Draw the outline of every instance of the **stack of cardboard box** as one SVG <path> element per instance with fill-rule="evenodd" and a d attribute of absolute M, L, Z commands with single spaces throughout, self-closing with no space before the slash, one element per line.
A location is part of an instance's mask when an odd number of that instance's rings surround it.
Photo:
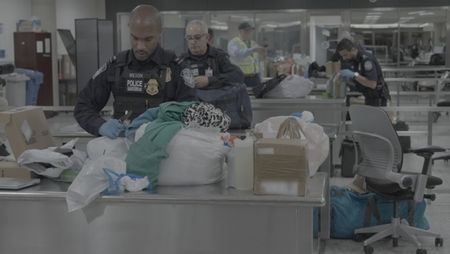
<path fill-rule="evenodd" d="M 49 131 L 48 124 L 45 118 L 42 108 L 33 106 L 26 106 L 0 112 L 0 123 L 5 133 L 10 145 L 13 154 L 17 159 L 26 149 L 44 149 L 48 147 L 54 146 L 54 141 Z M 9 177 L 30 178 L 31 174 L 27 169 L 21 168 L 16 162 L 0 161 L 0 177 Z"/>

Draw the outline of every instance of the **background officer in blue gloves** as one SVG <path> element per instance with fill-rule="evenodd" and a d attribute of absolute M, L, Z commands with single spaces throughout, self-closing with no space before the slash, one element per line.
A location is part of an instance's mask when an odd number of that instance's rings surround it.
<path fill-rule="evenodd" d="M 91 134 L 116 138 L 125 130 L 125 126 L 119 119 L 128 111 L 132 112 L 130 120 L 142 113 L 148 108 L 157 107 L 163 101 L 186 101 L 195 100 L 195 90 L 185 85 L 180 79 L 179 68 L 175 61 L 176 57 L 174 53 L 161 48 L 159 44 L 162 27 L 159 11 L 151 5 L 140 5 L 131 11 L 129 26 L 132 49 L 127 50 L 119 53 L 97 71 L 89 81 L 87 85 L 80 93 L 75 106 L 74 115 L 81 127 Z M 108 101 L 111 93 L 114 98 L 114 117 L 106 122 L 99 113 Z"/>
<path fill-rule="evenodd" d="M 342 61 L 350 61 L 349 67 L 340 71 L 340 75 L 349 83 L 354 85 L 355 90 L 360 92 L 365 96 L 365 105 L 378 106 L 386 106 L 388 100 L 390 100 L 389 90 L 382 74 L 381 68 L 376 58 L 372 54 L 357 46 L 349 39 L 345 38 L 340 41 L 337 46 L 337 51 L 342 58 Z"/>

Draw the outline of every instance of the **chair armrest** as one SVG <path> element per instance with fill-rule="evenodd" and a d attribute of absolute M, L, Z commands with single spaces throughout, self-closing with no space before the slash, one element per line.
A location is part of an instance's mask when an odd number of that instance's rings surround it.
<path fill-rule="evenodd" d="M 445 150 L 444 148 L 437 146 L 425 146 L 427 147 L 413 148 L 409 149 L 408 153 L 409 152 L 414 153 L 419 155 L 422 154 L 433 154 L 437 152 L 444 152 Z"/>
<path fill-rule="evenodd" d="M 446 155 L 439 156 L 432 158 L 432 160 L 433 162 L 437 160 L 443 160 L 447 162 L 448 162 L 449 159 L 450 161 L 450 154 L 446 154 Z"/>
<path fill-rule="evenodd" d="M 437 106 L 441 107 L 445 107 L 450 106 L 450 101 L 440 101 L 442 102 L 438 102 L 437 105 Z"/>

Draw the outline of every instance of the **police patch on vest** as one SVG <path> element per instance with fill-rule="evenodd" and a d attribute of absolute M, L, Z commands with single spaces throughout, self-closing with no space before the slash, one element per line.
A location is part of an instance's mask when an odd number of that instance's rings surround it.
<path fill-rule="evenodd" d="M 127 92 L 142 92 L 143 90 L 143 81 L 141 80 L 127 80 Z"/>
<path fill-rule="evenodd" d="M 147 82 L 146 93 L 153 96 L 159 93 L 158 84 L 157 80 L 155 79 L 151 79 Z"/>
<path fill-rule="evenodd" d="M 364 67 L 365 71 L 371 71 L 373 69 L 373 65 L 371 61 L 368 60 L 364 62 Z"/>

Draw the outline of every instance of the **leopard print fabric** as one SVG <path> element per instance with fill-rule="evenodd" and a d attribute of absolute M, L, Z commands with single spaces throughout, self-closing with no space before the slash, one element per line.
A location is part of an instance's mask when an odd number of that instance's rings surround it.
<path fill-rule="evenodd" d="M 221 131 L 225 131 L 229 129 L 231 121 L 230 117 L 219 108 L 217 108 L 213 105 L 208 103 L 201 102 L 199 103 L 195 103 L 190 106 L 183 112 L 182 117 L 182 121 L 186 126 L 191 127 L 207 127 L 220 128 Z"/>

